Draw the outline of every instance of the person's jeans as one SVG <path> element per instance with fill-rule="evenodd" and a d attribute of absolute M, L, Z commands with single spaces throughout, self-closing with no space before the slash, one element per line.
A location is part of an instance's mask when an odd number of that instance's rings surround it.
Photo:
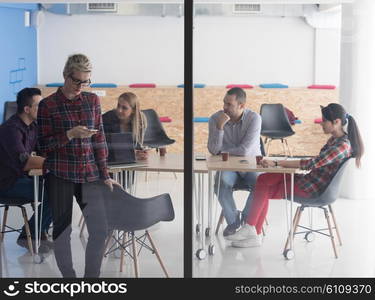
<path fill-rule="evenodd" d="M 12 187 L 0 191 L 0 196 L 7 198 L 23 198 L 27 199 L 31 202 L 34 202 L 34 182 L 33 178 L 25 177 L 16 180 L 16 181 Z M 52 216 L 50 208 L 47 197 L 47 193 L 44 191 L 43 208 L 43 212 L 41 216 L 41 210 L 42 206 L 40 204 L 38 207 L 39 220 L 41 225 L 41 232 L 47 232 L 52 221 Z M 28 222 L 30 229 L 32 238 L 34 238 L 35 228 L 35 212 Z M 20 238 L 26 238 L 25 226 L 23 226 Z M 42 186 L 40 185 L 39 197 L 39 201 L 41 201 L 41 190 Z"/>
<path fill-rule="evenodd" d="M 71 224 L 72 220 L 73 198 L 74 195 L 83 213 L 86 222 L 89 235 L 85 255 L 85 270 L 84 277 L 99 277 L 102 260 L 104 252 L 105 242 L 108 232 L 106 213 L 104 202 L 103 191 L 108 188 L 102 181 L 81 184 L 68 181 L 49 174 L 46 181 L 53 217 L 53 234 L 55 258 L 60 271 L 64 277 L 76 277 L 76 273 L 73 267 L 72 256 L 72 252 L 70 242 L 72 229 Z"/>
<path fill-rule="evenodd" d="M 237 214 L 237 210 L 235 202 L 233 196 L 233 185 L 240 183 L 244 183 L 253 190 L 258 174 L 259 173 L 253 172 L 242 172 L 222 171 L 220 177 L 219 192 L 218 199 L 223 211 L 225 219 L 228 225 L 236 223 Z M 242 212 L 243 215 L 247 216 L 250 213 L 248 212 L 253 196 L 253 192 L 251 191 L 248 197 L 244 208 Z M 215 192 L 217 195 L 218 187 L 218 182 L 219 172 L 217 172 L 215 178 Z"/>

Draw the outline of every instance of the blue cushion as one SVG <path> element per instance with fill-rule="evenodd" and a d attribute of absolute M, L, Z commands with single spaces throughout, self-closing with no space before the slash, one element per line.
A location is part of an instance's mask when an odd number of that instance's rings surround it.
<path fill-rule="evenodd" d="M 302 121 L 298 119 L 293 122 L 296 124 L 301 124 L 302 122 Z"/>
<path fill-rule="evenodd" d="M 288 88 L 288 85 L 286 85 L 278 83 L 271 83 L 267 84 L 260 84 L 259 86 L 263 88 Z"/>
<path fill-rule="evenodd" d="M 195 117 L 194 119 L 193 117 L 193 122 L 209 122 L 209 118 L 207 117 Z"/>
<path fill-rule="evenodd" d="M 46 87 L 61 87 L 65 84 L 63 83 L 48 83 L 47 82 Z"/>
<path fill-rule="evenodd" d="M 203 84 L 201 84 L 197 83 L 199 84 L 194 84 L 193 87 L 196 88 L 203 88 L 207 85 Z M 184 88 L 184 84 L 181 84 L 176 87 L 183 88 Z"/>
<path fill-rule="evenodd" d="M 90 85 L 90 87 L 95 88 L 117 88 L 117 84 L 109 83 L 94 83 Z"/>

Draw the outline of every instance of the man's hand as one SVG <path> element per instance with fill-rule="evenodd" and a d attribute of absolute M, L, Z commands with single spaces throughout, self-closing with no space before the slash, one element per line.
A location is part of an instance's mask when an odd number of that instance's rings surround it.
<path fill-rule="evenodd" d="M 88 129 L 86 126 L 75 126 L 66 132 L 68 139 L 70 140 L 73 138 L 89 138 L 93 135 L 96 134 L 97 131 Z"/>
<path fill-rule="evenodd" d="M 145 149 L 143 150 L 135 150 L 135 155 L 137 160 L 147 160 L 149 155 L 149 150 Z"/>
<path fill-rule="evenodd" d="M 116 181 L 110 178 L 110 179 L 105 180 L 104 182 L 110 189 L 112 193 L 113 189 L 113 186 L 116 185 L 120 187 L 122 189 L 124 188 Z"/>
<path fill-rule="evenodd" d="M 230 119 L 230 118 L 226 113 L 222 112 L 221 112 L 218 117 L 217 122 L 217 127 L 219 130 L 223 130 L 224 126 Z"/>
<path fill-rule="evenodd" d="M 261 166 L 265 168 L 271 167 L 275 167 L 275 162 L 271 160 L 262 159 L 260 162 Z"/>

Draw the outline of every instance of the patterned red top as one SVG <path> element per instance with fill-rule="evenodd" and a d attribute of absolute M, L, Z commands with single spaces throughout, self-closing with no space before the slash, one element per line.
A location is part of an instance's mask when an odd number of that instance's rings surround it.
<path fill-rule="evenodd" d="M 317 196 L 321 194 L 329 183 L 343 161 L 352 156 L 352 149 L 347 134 L 342 137 L 338 138 L 331 137 L 323 147 L 320 152 L 319 155 L 311 159 L 300 161 L 300 168 L 304 170 L 311 170 L 307 175 L 296 175 L 296 182 L 301 189 L 312 196 Z"/>
<path fill-rule="evenodd" d="M 83 92 L 73 100 L 68 100 L 59 88 L 55 93 L 42 100 L 39 105 L 37 122 L 39 127 L 38 138 L 39 150 L 47 156 L 44 165 L 44 172 L 50 172 L 57 177 L 73 182 L 78 183 L 92 182 L 100 179 L 104 180 L 110 178 L 107 169 L 107 160 L 108 152 L 103 129 L 101 111 L 99 98 L 94 93 Z M 98 129 L 99 131 L 90 138 L 74 138 L 69 141 L 65 131 L 79 125 L 85 126 L 90 129 Z"/>

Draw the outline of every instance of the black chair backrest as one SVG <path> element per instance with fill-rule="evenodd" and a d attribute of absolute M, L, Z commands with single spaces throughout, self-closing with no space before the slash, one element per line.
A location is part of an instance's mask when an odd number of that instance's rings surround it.
<path fill-rule="evenodd" d="M 145 115 L 147 119 L 147 127 L 145 132 L 144 141 L 144 145 L 146 145 L 152 147 L 158 147 L 171 144 L 175 142 L 175 140 L 169 138 L 166 133 L 155 110 L 151 109 L 145 109 L 147 110 L 142 110 L 142 111 Z"/>
<path fill-rule="evenodd" d="M 290 123 L 288 117 L 282 104 L 262 104 L 261 106 L 260 113 L 262 120 L 261 134 L 265 136 L 267 131 L 281 131 L 294 133 Z"/>
<path fill-rule="evenodd" d="M 4 104 L 3 121 L 3 123 L 7 120 L 13 115 L 17 112 L 17 105 L 16 101 L 6 101 Z"/>
<path fill-rule="evenodd" d="M 114 229 L 129 231 L 143 230 L 161 221 L 172 221 L 174 218 L 174 211 L 171 199 L 169 194 L 164 194 L 149 198 L 136 198 L 115 185 L 113 192 L 107 192 L 106 201 L 107 217 L 109 228 Z"/>

